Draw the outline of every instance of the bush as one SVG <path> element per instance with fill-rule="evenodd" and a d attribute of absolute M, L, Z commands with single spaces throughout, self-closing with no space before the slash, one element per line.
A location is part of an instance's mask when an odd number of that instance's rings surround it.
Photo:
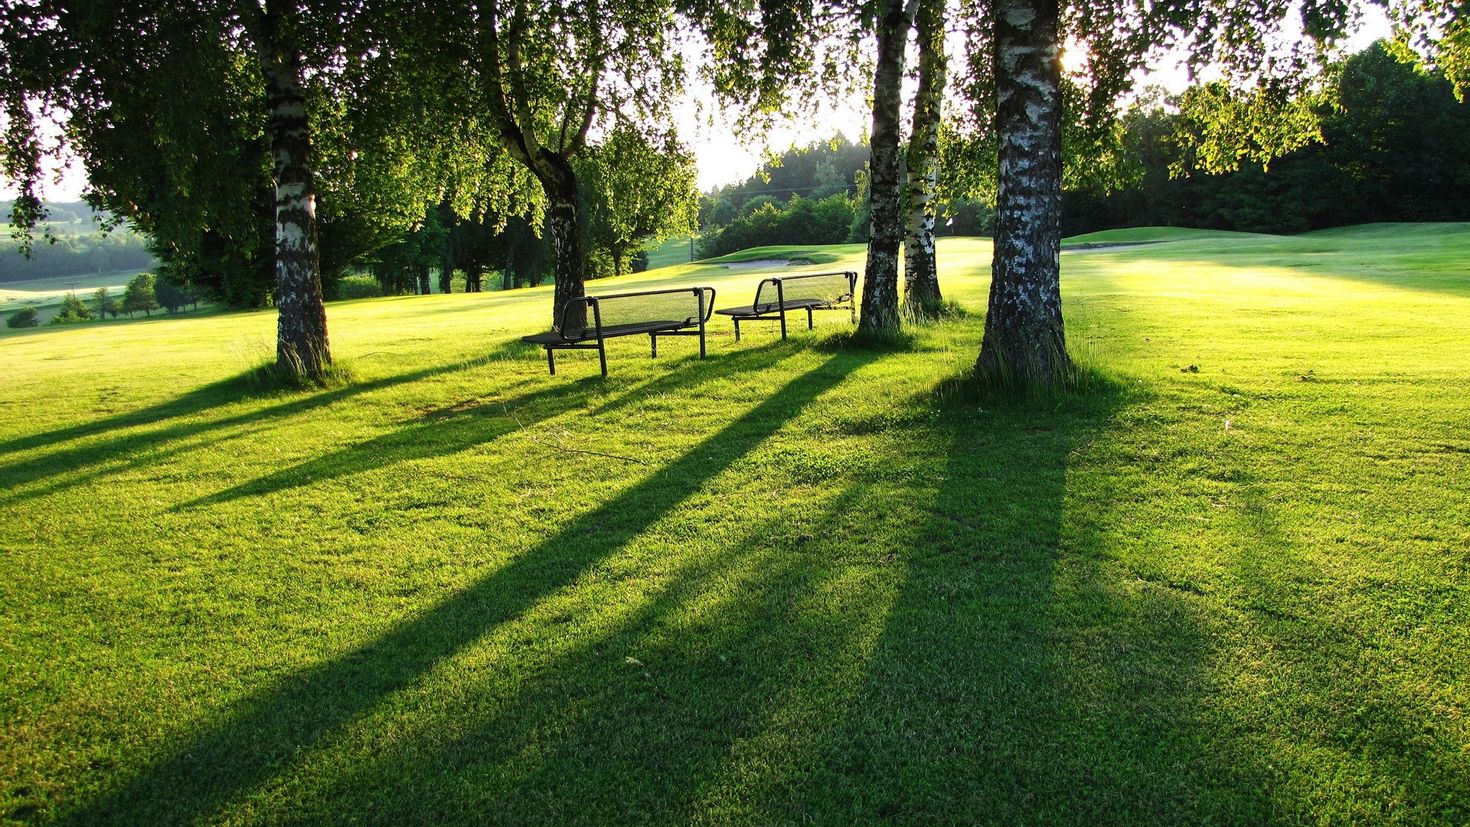
<path fill-rule="evenodd" d="M 806 199 L 796 195 L 784 206 L 768 200 L 762 202 L 755 208 L 717 232 L 707 236 L 701 242 L 701 256 L 706 258 L 723 255 L 752 247 L 779 245 L 817 245 L 842 243 L 847 237 L 855 214 L 853 200 L 842 193 L 820 200 Z"/>
<path fill-rule="evenodd" d="M 379 297 L 383 295 L 382 287 L 377 278 L 370 274 L 364 273 L 354 273 L 340 278 L 337 283 L 336 298 L 341 299 L 358 299 Z"/>
<path fill-rule="evenodd" d="M 52 318 L 50 324 L 65 324 L 91 320 L 92 312 L 81 299 L 73 294 L 69 294 L 63 299 L 60 312 Z"/>
<path fill-rule="evenodd" d="M 39 325 L 38 311 L 33 307 L 26 307 L 18 310 L 12 314 L 7 318 L 7 327 L 12 328 L 24 328 L 35 327 Z"/>

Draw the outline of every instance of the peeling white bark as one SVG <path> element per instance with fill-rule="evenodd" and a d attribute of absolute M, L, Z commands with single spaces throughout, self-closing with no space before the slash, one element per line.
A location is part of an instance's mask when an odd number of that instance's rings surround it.
<path fill-rule="evenodd" d="M 314 185 L 310 154 L 310 130 L 304 96 L 301 65 L 295 54 L 273 40 L 279 22 L 267 14 L 257 45 L 267 92 L 268 122 L 274 170 L 276 205 L 275 231 L 277 287 L 274 299 L 278 312 L 277 366 L 282 369 L 319 378 L 331 360 L 321 285 L 317 242 Z"/>
<path fill-rule="evenodd" d="M 936 315 L 942 303 L 935 257 L 936 194 L 939 170 L 938 141 L 946 70 L 944 48 L 944 0 L 920 0 L 916 21 L 919 44 L 919 80 L 907 159 L 907 214 L 905 244 L 905 300 L 910 313 L 921 318 Z"/>
<path fill-rule="evenodd" d="M 902 78 L 904 69 L 904 49 L 912 20 L 912 10 L 901 0 L 882 0 L 877 17 L 878 57 L 875 68 L 870 170 L 871 226 L 861 308 L 860 330 L 866 334 L 891 335 L 899 329 L 898 298 L 898 261 L 903 232 L 901 212 L 899 129 Z"/>
<path fill-rule="evenodd" d="M 1068 369 L 1059 284 L 1061 163 L 1060 138 L 1060 67 L 1058 43 L 1058 0 L 997 0 L 994 10 L 994 30 L 997 104 L 996 125 L 999 137 L 997 214 L 991 290 L 978 372 L 1005 384 L 1051 384 Z"/>

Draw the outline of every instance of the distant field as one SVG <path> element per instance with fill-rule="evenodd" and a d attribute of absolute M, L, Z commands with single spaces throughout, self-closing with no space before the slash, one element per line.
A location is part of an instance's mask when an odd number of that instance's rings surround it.
<path fill-rule="evenodd" d="M 108 287 L 111 292 L 120 296 L 128 281 L 134 277 L 138 271 L 131 270 L 123 272 L 61 277 L 23 281 L 0 282 L 0 314 L 7 315 L 24 306 L 33 306 L 38 309 L 40 323 L 44 325 L 54 316 L 66 294 L 74 290 L 83 300 L 90 300 L 90 294 L 99 287 Z"/>
<path fill-rule="evenodd" d="M 690 339 L 615 341 L 605 382 L 592 352 L 559 355 L 557 377 L 519 337 L 549 324 L 551 288 L 358 300 L 329 304 L 332 347 L 351 381 L 306 393 L 261 392 L 248 373 L 273 353 L 275 314 L 262 312 L 0 333 L 0 732 L 0 820 L 55 823 L 956 824 L 1470 824 L 1470 225 L 1370 227 L 1292 237 L 1134 231 L 1148 245 L 1064 252 L 1062 288 L 1070 349 L 1087 368 L 1083 389 L 1033 403 L 975 395 L 966 383 L 983 331 L 991 247 L 984 239 L 939 240 L 942 290 L 970 313 L 919 327 L 894 350 L 852 347 L 847 313 L 819 313 L 815 332 L 748 326 L 740 344 L 716 316 L 704 361 Z M 760 273 L 708 261 L 599 281 L 593 291 L 711 284 L 722 307 L 747 302 Z M 863 269 L 863 246 L 745 250 L 736 260 L 824 259 L 799 269 Z"/>

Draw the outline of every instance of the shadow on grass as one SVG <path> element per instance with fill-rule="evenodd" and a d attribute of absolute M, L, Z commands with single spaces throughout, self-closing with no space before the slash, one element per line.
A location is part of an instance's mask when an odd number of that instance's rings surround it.
<path fill-rule="evenodd" d="M 1223 820 L 1258 811 L 1257 778 L 1214 764 L 1198 731 L 1212 648 L 1188 594 L 1129 582 L 1107 568 L 1108 495 L 1070 493 L 1082 458 L 1129 400 L 1099 379 L 1087 393 L 1047 401 L 987 400 L 985 409 L 949 382 L 917 399 L 910 416 L 845 421 L 844 435 L 881 445 L 890 458 L 877 472 L 818 485 L 804 495 L 739 514 L 716 515 L 743 527 L 727 538 L 723 524 L 704 529 L 719 540 L 702 549 L 648 549 L 622 562 L 636 584 L 640 566 L 673 569 L 640 600 L 612 585 L 626 609 L 599 623 L 568 619 L 600 611 L 598 594 L 575 594 L 502 635 L 446 683 L 426 687 L 311 760 L 336 774 L 276 778 L 254 803 L 288 802 L 293 817 L 329 820 L 336 811 L 367 812 L 386 822 L 467 820 L 473 812 L 509 823 L 994 821 L 1035 823 Z M 373 750 L 377 732 L 394 732 L 392 747 Z"/>
<path fill-rule="evenodd" d="M 1236 821 L 1269 818 L 1251 770 L 1220 766 L 1201 731 L 1213 648 L 1192 594 L 1119 573 L 1109 556 L 1119 502 L 1144 493 L 1087 468 L 1088 455 L 1130 400 L 1104 383 L 1050 405 L 988 400 L 983 408 L 948 384 L 920 396 L 906 416 L 845 420 L 834 437 L 882 451 L 887 459 L 849 477 L 754 481 L 796 491 L 754 509 L 706 510 L 696 528 L 678 526 L 680 502 L 707 490 L 720 471 L 739 463 L 806 406 L 830 391 L 840 411 L 842 380 L 873 355 L 834 355 L 696 448 L 467 591 L 378 640 L 253 701 L 117 793 L 74 814 L 74 821 L 164 813 L 168 820 L 208 817 L 228 806 L 308 822 L 364 812 L 385 823 L 494 820 L 508 823 L 965 821 L 1026 822 Z M 698 531 L 703 543 L 660 545 L 683 530 Z"/>
<path fill-rule="evenodd" d="M 722 471 L 743 458 L 821 394 L 833 388 L 868 359 L 832 357 L 812 371 L 796 378 L 682 457 L 667 464 L 613 500 L 570 521 L 549 538 L 460 593 L 376 639 L 333 660 L 284 678 L 279 687 L 248 699 L 180 744 L 169 758 L 143 768 L 120 787 L 64 815 L 67 823 L 88 824 L 109 821 L 168 823 L 203 819 L 238 797 L 270 781 L 304 751 L 317 747 L 372 711 L 388 697 L 413 685 L 442 661 L 523 614 L 626 545 Z M 753 352 L 740 361 L 751 367 L 769 363 L 769 357 Z"/>
<path fill-rule="evenodd" d="M 479 367 L 496 358 L 521 352 L 515 343 L 500 346 L 483 356 L 331 388 L 280 394 L 261 391 L 257 381 L 257 368 L 201 387 L 166 402 L 74 425 L 14 438 L 0 444 L 0 452 L 9 453 L 51 446 L 50 452 L 0 465 L 0 478 L 6 478 L 10 489 L 55 475 L 104 464 L 112 459 L 130 456 L 176 440 L 303 413 L 368 393 Z M 213 409 L 250 400 L 281 396 L 277 403 L 219 417 L 205 419 Z M 74 442 L 116 431 L 126 432 L 103 441 L 60 447 Z"/>
<path fill-rule="evenodd" d="M 95 421 L 13 440 L 14 450 L 87 440 L 36 456 L 0 465 L 0 480 L 5 482 L 0 504 L 13 503 L 45 496 L 111 474 L 157 464 L 163 459 L 198 446 L 200 440 L 214 440 L 227 429 L 259 430 L 273 421 L 319 409 L 364 394 L 473 369 L 500 358 L 523 357 L 534 363 L 536 349 L 516 341 L 502 344 L 483 356 L 324 390 L 282 394 L 262 394 L 251 384 L 252 371 L 205 386 L 172 401 Z M 542 385 L 541 389 L 498 402 L 497 406 L 526 405 L 536 401 L 559 400 L 567 405 L 585 395 L 596 380 L 586 377 L 546 385 L 543 379 L 524 380 L 496 391 L 513 391 L 516 387 Z M 214 408 L 255 399 L 282 397 L 281 402 L 213 418 L 206 418 Z M 396 452 L 404 459 L 412 459 L 417 445 L 396 436 L 394 432 L 370 443 Z M 328 477 L 327 462 L 315 461 L 277 476 L 287 480 L 292 472 L 315 470 Z M 450 427 L 445 430 L 471 439 L 479 435 Z M 86 438 L 123 430 L 100 441 Z M 272 490 L 270 482 L 263 482 L 261 492 Z M 470 407 L 460 410 L 474 420 Z M 431 446 L 438 437 L 421 443 Z M 162 427 L 146 428 L 160 422 Z M 373 466 L 364 462 L 363 470 Z"/>
<path fill-rule="evenodd" d="M 906 575 L 869 662 L 867 679 L 840 721 L 830 725 L 807 778 L 767 805 L 772 818 L 784 811 L 847 814 L 860 821 L 900 819 L 920 823 L 952 821 L 962 814 L 993 823 L 1063 823 L 1189 821 L 1200 801 L 1201 774 L 1210 772 L 1192 732 L 1209 654 L 1207 636 L 1188 609 L 1168 596 L 1132 593 L 1106 570 L 1108 546 L 1094 529 L 1111 518 L 1112 498 L 1100 498 L 1084 464 L 1091 443 L 1105 438 L 1115 416 L 1130 400 L 1104 380 L 1092 376 L 1087 393 L 1045 401 L 979 396 L 955 386 L 938 388 L 934 398 L 944 414 L 935 434 L 947 459 L 933 489 L 923 492 L 933 503 L 904 562 Z"/>
<path fill-rule="evenodd" d="M 499 439 L 589 402 L 588 386 L 601 387 L 601 381 L 590 376 L 579 381 L 552 380 L 556 383 L 511 398 L 494 400 L 472 399 L 430 412 L 383 435 L 301 463 L 178 506 L 176 510 L 187 510 L 249 497 L 261 496 L 366 472 L 408 461 L 451 455 L 471 449 L 481 449 Z M 770 369 L 795 350 L 768 344 L 715 360 L 674 359 L 667 373 L 618 391 L 611 400 L 594 410 L 598 414 L 613 411 L 641 397 L 677 390 L 682 393 L 701 384 L 726 381 L 743 372 Z"/>

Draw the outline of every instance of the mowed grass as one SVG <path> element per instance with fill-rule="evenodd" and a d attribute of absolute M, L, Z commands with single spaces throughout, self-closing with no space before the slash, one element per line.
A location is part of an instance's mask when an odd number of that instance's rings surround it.
<path fill-rule="evenodd" d="M 1273 237 L 1220 236 L 1063 257 L 1070 344 L 1093 378 L 1081 393 L 1023 403 L 972 396 L 961 383 L 979 348 L 989 245 L 964 238 L 940 242 L 943 288 L 972 314 L 920 329 L 896 352 L 849 348 L 845 312 L 785 341 L 752 325 L 741 344 L 717 323 L 704 362 L 690 340 L 667 339 L 655 361 L 638 339 L 612 345 L 610 380 L 597 379 L 595 354 L 567 354 L 548 378 L 541 353 L 515 342 L 549 321 L 549 290 L 364 300 L 329 307 L 333 346 L 353 380 L 321 391 L 265 395 L 238 378 L 269 352 L 275 319 L 266 312 L 3 334 L 0 406 L 0 816 L 20 822 L 731 823 L 1465 823 L 1470 817 L 1470 422 L 1470 225 Z M 757 275 L 704 264 L 640 274 L 595 289 L 712 282 L 723 305 L 749 301 Z M 860 248 L 841 248 L 842 264 L 860 268 Z"/>
<path fill-rule="evenodd" d="M 647 249 L 648 263 L 648 269 L 657 269 L 691 262 L 691 245 L 689 236 L 683 236 L 677 238 L 667 239 Z"/>

